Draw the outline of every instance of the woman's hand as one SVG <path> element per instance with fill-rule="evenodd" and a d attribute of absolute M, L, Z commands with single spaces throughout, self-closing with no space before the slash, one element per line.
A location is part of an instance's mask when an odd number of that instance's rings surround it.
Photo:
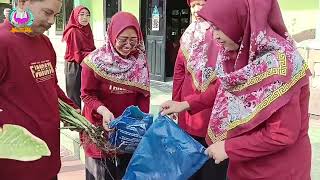
<path fill-rule="evenodd" d="M 161 115 L 170 115 L 174 113 L 179 113 L 186 110 L 190 108 L 190 106 L 187 101 L 179 102 L 170 100 L 165 102 L 160 106 Z"/>
<path fill-rule="evenodd" d="M 225 141 L 221 141 L 211 145 L 206 149 L 205 154 L 207 154 L 209 157 L 214 159 L 216 164 L 218 164 L 226 159 L 228 159 L 228 156 L 225 150 Z"/>
<path fill-rule="evenodd" d="M 104 129 L 107 131 L 111 131 L 110 127 L 109 129 L 109 124 L 113 119 L 114 121 L 114 117 L 113 113 L 111 113 L 105 106 L 102 106 L 98 107 L 97 111 L 101 116 L 102 114 L 103 120 L 102 124 Z"/>

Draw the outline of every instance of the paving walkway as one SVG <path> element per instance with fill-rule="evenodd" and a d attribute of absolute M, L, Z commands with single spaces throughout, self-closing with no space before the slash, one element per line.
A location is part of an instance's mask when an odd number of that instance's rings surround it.
<path fill-rule="evenodd" d="M 78 159 L 73 156 L 72 153 L 62 146 L 61 147 L 61 152 L 62 166 L 59 174 L 58 177 L 59 180 L 85 180 L 85 168 L 83 163 Z"/>

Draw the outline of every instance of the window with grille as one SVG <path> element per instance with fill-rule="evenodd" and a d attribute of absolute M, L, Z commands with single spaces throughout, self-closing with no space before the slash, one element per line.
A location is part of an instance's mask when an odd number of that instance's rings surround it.
<path fill-rule="evenodd" d="M 67 24 L 71 13 L 74 7 L 74 0 L 63 0 L 63 4 L 59 15 L 56 18 L 56 23 L 55 21 L 56 26 L 56 30 L 55 28 L 56 35 L 62 35 L 66 25 Z"/>

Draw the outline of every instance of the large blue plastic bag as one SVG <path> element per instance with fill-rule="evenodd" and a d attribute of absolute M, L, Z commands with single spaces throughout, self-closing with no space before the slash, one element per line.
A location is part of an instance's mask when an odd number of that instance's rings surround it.
<path fill-rule="evenodd" d="M 159 116 L 155 122 L 151 126 L 143 137 L 134 154 L 128 166 L 123 180 L 186 180 L 194 174 L 197 170 L 201 168 L 208 159 L 208 156 L 204 154 L 205 148 L 199 143 L 181 129 L 167 116 Z"/>
<path fill-rule="evenodd" d="M 109 134 L 109 142 L 110 142 L 112 146 L 116 148 L 118 152 L 129 153 L 133 153 L 136 148 L 138 145 L 142 137 L 146 132 L 147 130 L 151 125 L 153 121 L 153 116 L 149 114 L 144 113 L 136 106 L 129 106 L 123 113 L 121 116 L 112 121 L 109 125 L 110 129 L 111 128 L 115 130 Z"/>

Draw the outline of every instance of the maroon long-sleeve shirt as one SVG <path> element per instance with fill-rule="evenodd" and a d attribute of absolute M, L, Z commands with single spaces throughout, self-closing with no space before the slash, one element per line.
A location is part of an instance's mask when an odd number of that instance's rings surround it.
<path fill-rule="evenodd" d="M 65 55 L 64 57 L 66 61 L 73 61 L 80 64 L 84 58 L 94 50 L 95 50 L 94 40 L 93 39 L 89 40 L 85 37 L 82 36 L 84 36 L 80 31 L 79 33 L 80 30 L 76 28 L 74 28 L 69 31 L 71 31 L 66 41 L 66 50 Z"/>
<path fill-rule="evenodd" d="M 92 123 L 99 126 L 102 126 L 102 117 L 97 112 L 97 108 L 102 105 L 108 108 L 112 112 L 115 117 L 119 117 L 128 106 L 135 105 L 139 107 L 144 113 L 149 113 L 150 100 L 150 96 L 145 96 L 144 94 L 137 92 L 117 87 L 118 86 L 110 85 L 108 82 L 97 75 L 90 69 L 86 66 L 83 66 L 82 73 L 82 80 L 81 97 L 84 102 L 84 106 L 83 113 L 86 118 Z M 103 154 L 95 145 L 91 144 L 84 144 L 84 148 L 87 155 L 91 157 L 98 158 L 102 158 Z"/>
<path fill-rule="evenodd" d="M 225 149 L 229 158 L 228 177 L 231 180 L 254 180 L 258 179 L 265 180 L 310 180 L 311 158 L 311 146 L 308 134 L 309 124 L 308 108 L 310 91 L 308 84 L 295 92 L 293 96 L 287 104 L 272 114 L 264 123 L 252 130 L 238 136 L 233 136 L 232 131 L 228 132 L 228 137 L 225 143 Z M 212 106 L 214 102 L 211 98 L 212 94 L 208 92 L 199 95 L 192 99 L 190 114 L 199 112 L 202 109 Z"/>
<path fill-rule="evenodd" d="M 181 51 L 179 51 L 177 57 L 175 65 L 173 81 L 173 88 L 172 99 L 176 101 L 182 102 L 183 101 L 187 101 L 191 107 L 191 110 L 189 111 L 179 113 L 178 119 L 178 123 L 180 127 L 190 134 L 196 136 L 201 137 L 205 137 L 207 132 L 208 125 L 216 92 L 219 86 L 219 82 L 216 81 L 209 85 L 208 89 L 206 90 L 205 94 L 210 94 L 210 96 L 206 96 L 200 95 L 202 93 L 194 88 L 192 76 L 187 69 L 187 62 L 184 57 Z M 204 108 L 203 107 L 202 103 L 206 104 L 208 107 Z M 200 100 L 202 99 L 200 98 L 205 97 L 205 99 Z M 191 113 L 195 111 L 198 113 Z"/>
<path fill-rule="evenodd" d="M 55 71 L 56 65 L 56 58 L 54 50 L 49 40 L 46 36 L 42 35 L 31 37 L 23 33 L 10 33 L 11 27 L 10 23 L 0 27 L 0 107 L 3 111 L 0 112 L 0 124 L 1 128 L 5 124 L 13 124 L 22 126 L 33 134 L 46 142 L 51 152 L 51 156 L 47 157 L 43 157 L 39 160 L 28 162 L 24 162 L 4 159 L 0 159 L 0 179 L 7 180 L 11 179 L 18 180 L 51 180 L 60 171 L 60 133 L 59 129 L 60 121 L 58 107 L 58 97 L 64 101 L 76 107 L 65 95 L 58 85 Z"/>
<path fill-rule="evenodd" d="M 311 158 L 311 146 L 308 134 L 309 122 L 308 107 L 310 91 L 309 90 L 309 86 L 305 86 L 295 94 L 289 102 L 277 111 L 260 126 L 253 130 L 240 136 L 226 140 L 225 148 L 230 160 L 228 172 L 228 175 L 231 180 L 249 180 L 259 178 L 265 180 L 310 180 Z M 227 135 L 232 137 L 232 134 Z"/>

